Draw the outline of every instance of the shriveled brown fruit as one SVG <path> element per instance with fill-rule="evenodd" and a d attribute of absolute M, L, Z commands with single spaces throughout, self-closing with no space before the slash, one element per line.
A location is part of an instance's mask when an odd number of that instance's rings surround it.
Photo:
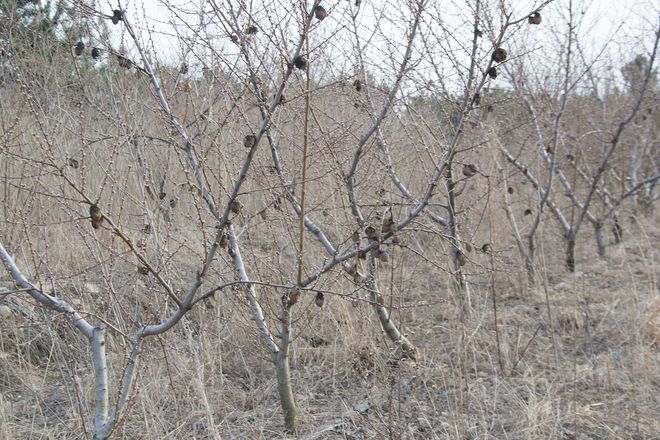
<path fill-rule="evenodd" d="M 133 63 L 132 62 L 131 60 L 121 55 L 117 55 L 118 62 L 119 66 L 124 68 L 129 69 L 131 68 Z"/>
<path fill-rule="evenodd" d="M 500 63 L 506 60 L 507 56 L 507 53 L 505 49 L 501 48 L 498 48 L 493 52 L 492 57 L 493 61 Z"/>
<path fill-rule="evenodd" d="M 289 296 L 288 307 L 292 306 L 296 304 L 300 298 L 301 293 L 300 289 L 296 288 L 290 292 Z"/>
<path fill-rule="evenodd" d="M 382 233 L 385 234 L 391 233 L 392 234 L 396 233 L 396 222 L 392 219 L 394 218 L 390 217 L 384 220 L 382 226 Z"/>
<path fill-rule="evenodd" d="M 229 203 L 229 207 L 230 211 L 236 214 L 238 214 L 240 211 L 242 207 L 239 201 L 237 200 L 233 200 Z"/>
<path fill-rule="evenodd" d="M 469 177 L 471 177 L 475 175 L 478 171 L 476 165 L 472 164 L 466 164 L 463 168 L 462 172 L 464 176 Z"/>
<path fill-rule="evenodd" d="M 315 299 L 315 303 L 319 308 L 323 307 L 324 303 L 324 295 L 321 291 L 317 292 Z"/>
<path fill-rule="evenodd" d="M 93 59 L 97 60 L 101 57 L 102 51 L 100 48 L 96 47 L 94 47 L 91 52 L 91 55 Z"/>
<path fill-rule="evenodd" d="M 360 92 L 362 89 L 362 85 L 360 80 L 358 79 L 357 79 L 353 82 L 353 86 L 357 92 Z"/>
<path fill-rule="evenodd" d="M 528 23 L 532 25 L 540 25 L 542 21 L 542 18 L 540 13 L 538 12 L 536 12 L 531 15 L 530 15 L 528 19 Z"/>
<path fill-rule="evenodd" d="M 118 22 L 123 20 L 123 13 L 121 10 L 117 9 L 116 9 L 114 10 L 113 11 L 113 15 L 111 18 L 112 23 L 116 25 Z"/>
<path fill-rule="evenodd" d="M 255 146 L 257 138 L 254 134 L 249 134 L 244 137 L 244 139 L 243 144 L 245 148 L 251 148 Z"/>
<path fill-rule="evenodd" d="M 374 227 L 370 225 L 365 228 L 365 233 L 369 241 L 378 241 L 379 239 L 379 235 L 375 228 Z"/>
<path fill-rule="evenodd" d="M 498 72 L 496 68 L 494 67 L 490 67 L 487 72 L 488 76 L 492 79 L 496 79 L 498 75 Z"/>
<path fill-rule="evenodd" d="M 99 228 L 103 221 L 103 216 L 100 210 L 97 205 L 94 204 L 90 206 L 89 210 L 90 218 L 92 225 L 93 229 L 99 229 Z"/>
<path fill-rule="evenodd" d="M 85 45 L 82 41 L 79 41 L 74 48 L 74 52 L 76 56 L 80 56 L 84 53 Z"/>
<path fill-rule="evenodd" d="M 294 67 L 295 67 L 301 70 L 305 69 L 307 65 L 307 61 L 305 57 L 301 55 L 300 55 L 296 57 L 295 56 L 293 63 Z"/>
<path fill-rule="evenodd" d="M 323 6 L 317 5 L 314 10 L 314 14 L 317 19 L 321 21 L 325 19 L 327 16 L 328 15 L 327 12 Z"/>

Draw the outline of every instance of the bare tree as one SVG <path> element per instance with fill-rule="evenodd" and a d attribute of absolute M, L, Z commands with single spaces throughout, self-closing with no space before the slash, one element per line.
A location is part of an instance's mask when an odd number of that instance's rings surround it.
<path fill-rule="evenodd" d="M 560 226 L 565 239 L 565 264 L 569 271 L 575 271 L 575 248 L 577 236 L 585 219 L 594 226 L 598 255 L 604 255 L 605 247 L 603 228 L 606 219 L 612 219 L 614 214 L 612 199 L 626 198 L 645 185 L 642 184 L 629 194 L 623 193 L 618 197 L 611 197 L 603 182 L 625 130 L 638 114 L 648 90 L 649 81 L 653 74 L 653 65 L 657 51 L 657 34 L 650 55 L 650 60 L 642 75 L 640 85 L 616 121 L 600 122 L 598 127 L 582 136 L 598 135 L 602 146 L 596 157 L 582 158 L 581 153 L 585 146 L 576 141 L 583 135 L 570 134 L 572 124 L 563 120 L 568 110 L 573 113 L 580 102 L 588 99 L 579 96 L 578 89 L 583 80 L 592 72 L 595 61 L 580 64 L 576 61 L 584 54 L 575 38 L 577 25 L 573 8 L 569 7 L 565 45 L 562 51 L 564 58 L 561 64 L 563 73 L 563 85 L 557 100 L 551 100 L 549 91 L 537 90 L 527 83 L 526 77 L 511 70 L 513 84 L 526 111 L 538 141 L 536 152 L 539 156 L 545 181 L 541 182 L 531 167 L 529 159 L 524 158 L 521 151 L 514 151 L 504 140 L 500 144 L 500 149 L 505 157 L 532 185 L 539 197 L 531 228 L 526 234 L 527 248 L 522 254 L 527 266 L 531 268 L 530 262 L 534 261 L 536 235 L 547 206 Z M 554 194 L 555 178 L 559 180 L 563 195 L 570 203 L 571 208 L 566 210 L 561 207 Z M 606 209 L 597 214 L 593 205 L 594 197 L 600 197 Z M 593 96 L 597 99 L 602 95 L 592 77 Z M 574 171 L 572 176 L 561 167 L 565 163 L 572 167 Z M 594 159 L 599 165 L 592 168 L 585 165 Z M 651 175 L 645 184 L 655 182 L 655 178 Z M 544 110 L 550 108 L 548 103 L 555 107 L 550 113 Z M 541 125 L 550 126 L 549 134 Z"/>

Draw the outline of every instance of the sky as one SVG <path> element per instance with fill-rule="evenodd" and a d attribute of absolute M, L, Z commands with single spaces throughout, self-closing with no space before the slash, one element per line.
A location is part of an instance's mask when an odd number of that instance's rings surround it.
<path fill-rule="evenodd" d="M 576 30 L 588 59 L 598 57 L 601 69 L 607 69 L 608 59 L 615 70 L 639 52 L 649 48 L 653 35 L 650 29 L 658 29 L 660 17 L 660 2 L 651 0 L 555 0 L 542 10 L 543 22 L 540 26 L 524 25 L 508 44 L 512 49 L 523 48 L 530 51 L 526 56 L 537 57 L 539 65 L 544 62 L 543 52 L 560 47 L 566 33 L 567 9 L 570 4 L 581 24 Z M 190 38 L 201 20 L 208 20 L 211 14 L 194 14 L 202 8 L 209 8 L 209 0 L 160 0 L 128 1 L 122 0 L 122 7 L 141 36 L 144 44 L 154 52 L 160 61 L 176 66 L 185 58 L 194 73 L 202 68 L 194 61 L 206 55 L 197 48 L 194 55 L 186 50 L 185 38 Z M 365 55 L 367 66 L 375 72 L 382 68 L 384 78 L 395 66 L 389 53 L 396 53 L 406 39 L 398 24 L 406 15 L 408 0 L 363 0 L 358 17 L 360 38 L 370 40 L 372 51 Z M 322 44 L 317 56 L 325 56 L 329 70 L 335 68 L 337 72 L 326 72 L 327 76 L 355 69 L 352 48 L 353 42 L 347 30 L 350 24 L 349 12 L 354 0 L 322 0 L 330 14 L 314 32 L 313 45 Z M 433 20 L 439 17 L 448 29 L 448 39 L 455 38 L 448 46 L 459 47 L 470 40 L 471 27 L 464 24 L 471 17 L 465 3 L 474 4 L 475 0 L 435 0 L 441 7 L 426 15 L 431 21 L 429 29 L 437 28 Z M 269 21 L 280 22 L 287 15 L 283 12 L 295 3 L 291 0 L 242 0 L 248 9 L 254 8 L 260 24 L 269 27 Z M 206 27 L 199 32 L 223 54 L 236 49 L 229 41 L 225 32 L 216 28 Z M 513 17 L 522 18 L 537 7 L 541 1 L 511 0 L 505 3 L 510 6 Z M 116 48 L 123 43 L 130 50 L 131 44 L 121 26 L 110 26 L 112 44 Z M 291 20 L 286 40 L 290 48 L 297 38 L 298 26 Z M 168 5 L 190 11 L 185 17 L 189 26 L 183 25 L 181 17 L 174 17 Z M 107 1 L 102 7 L 108 14 L 118 4 Z M 376 23 L 383 12 L 387 17 L 376 30 Z M 263 5 L 278 5 L 268 11 L 263 11 Z M 216 0 L 223 8 L 227 0 Z M 262 33 L 257 37 L 265 40 L 267 36 Z M 239 1 L 231 0 L 232 5 L 238 5 Z M 281 55 L 270 53 L 274 58 Z"/>
<path fill-rule="evenodd" d="M 601 45 L 612 35 L 612 31 L 624 24 L 623 28 L 618 33 L 617 44 L 628 44 L 627 38 L 643 27 L 658 26 L 660 18 L 660 2 L 649 0 L 601 0 L 581 1 L 573 0 L 575 9 L 584 11 L 584 24 L 581 30 L 590 34 L 594 45 Z M 188 9 L 193 10 L 203 4 L 209 5 L 207 1 L 160 0 L 128 1 L 123 0 L 122 5 L 129 11 L 129 16 L 145 31 L 148 27 L 158 32 L 157 46 L 161 47 L 163 52 L 175 52 L 179 49 L 173 31 L 172 16 L 166 5 L 183 6 Z M 544 9 L 544 26 L 565 17 L 565 9 L 571 0 L 556 0 Z M 344 13 L 348 6 L 348 0 L 324 0 L 323 4 L 331 12 L 325 23 L 346 19 Z M 522 0 L 507 1 L 512 7 L 513 15 L 518 16 L 531 10 L 540 3 Z M 361 17 L 367 28 L 370 21 L 374 19 L 374 13 L 369 4 L 377 5 L 383 3 L 383 0 L 362 0 Z M 451 21 L 453 13 L 449 2 L 442 0 L 447 6 L 446 20 Z M 389 0 L 389 4 L 396 8 L 397 3 L 405 4 L 407 0 Z M 105 9 L 109 11 L 117 4 L 113 2 L 106 2 Z M 190 15 L 191 21 L 197 21 L 197 17 Z M 456 2 L 458 7 L 463 8 L 462 2 Z M 223 1 L 217 1 L 222 5 L 227 3 Z M 250 0 L 241 0 L 250 4 Z M 293 4 L 291 0 L 285 4 Z M 254 4 L 262 3 L 255 0 Z"/>

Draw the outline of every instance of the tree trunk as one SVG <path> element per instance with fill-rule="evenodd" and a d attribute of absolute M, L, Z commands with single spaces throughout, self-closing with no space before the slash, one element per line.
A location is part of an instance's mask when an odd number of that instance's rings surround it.
<path fill-rule="evenodd" d="M 575 251 L 576 237 L 573 232 L 569 232 L 566 236 L 566 258 L 565 262 L 567 270 L 570 272 L 575 272 Z"/>
<path fill-rule="evenodd" d="M 292 389 L 291 376 L 289 358 L 289 350 L 291 338 L 291 309 L 295 301 L 291 302 L 291 298 L 287 294 L 286 301 L 282 301 L 280 320 L 280 337 L 281 343 L 279 349 L 272 355 L 275 362 L 278 391 L 280 402 L 284 415 L 285 428 L 287 432 L 294 434 L 297 428 L 297 409 Z"/>
<path fill-rule="evenodd" d="M 297 423 L 296 416 L 297 414 L 295 400 L 293 395 L 289 362 L 288 349 L 283 348 L 275 355 L 276 372 L 278 384 L 278 392 L 282 409 L 284 413 L 285 429 L 292 434 L 296 431 Z"/>
<path fill-rule="evenodd" d="M 600 221 L 594 224 L 596 243 L 597 243 L 597 250 L 599 257 L 605 257 L 605 249 L 606 249 L 604 240 L 603 235 L 603 223 Z"/>
<path fill-rule="evenodd" d="M 369 267 L 368 274 L 367 283 L 370 293 L 371 300 L 382 327 L 386 334 L 392 342 L 399 346 L 404 356 L 411 359 L 416 359 L 417 355 L 417 349 L 403 333 L 402 334 L 392 320 L 388 310 L 383 303 L 383 298 L 378 289 L 378 284 L 376 278 L 376 262 L 373 254 L 370 253 L 368 263 Z"/>
<path fill-rule="evenodd" d="M 530 288 L 536 285 L 536 272 L 534 267 L 534 263 L 528 254 L 524 254 L 524 263 L 526 271 L 529 287 Z"/>
<path fill-rule="evenodd" d="M 461 265 L 465 264 L 465 257 L 461 249 L 455 215 L 456 209 L 456 205 L 455 192 L 456 184 L 450 174 L 448 174 L 447 179 L 449 209 L 448 210 L 448 236 L 450 244 L 450 258 L 452 263 L 453 283 L 454 290 L 458 296 L 463 318 L 468 319 L 471 313 L 471 302 L 469 286 Z M 449 165 L 447 173 L 452 173 Z"/>

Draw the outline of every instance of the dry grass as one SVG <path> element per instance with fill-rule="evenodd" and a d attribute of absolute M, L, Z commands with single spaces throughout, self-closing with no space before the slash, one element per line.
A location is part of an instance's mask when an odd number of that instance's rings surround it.
<path fill-rule="evenodd" d="M 582 258 L 575 276 L 547 267 L 547 299 L 544 287 L 522 292 L 515 273 L 497 272 L 499 351 L 496 342 L 489 289 L 475 287 L 474 314 L 469 322 L 461 322 L 450 293 L 441 287 L 442 280 L 422 267 L 409 267 L 402 257 L 391 262 L 395 273 L 405 262 L 409 286 L 402 286 L 407 304 L 426 303 L 394 313 L 422 353 L 417 362 L 399 360 L 389 348 L 367 303 L 356 306 L 340 297 L 332 298 L 320 312 L 306 299 L 295 315 L 302 319 L 297 329 L 292 361 L 294 385 L 303 420 L 298 439 L 431 438 L 501 438 L 658 439 L 660 357 L 658 351 L 657 243 L 660 237 L 658 227 L 641 220 L 633 238 L 611 248 L 606 259 Z M 273 367 L 252 326 L 245 306 L 234 292 L 216 298 L 214 308 L 197 308 L 174 332 L 147 344 L 131 414 L 118 430 L 117 438 L 284 438 Z M 45 438 L 83 438 L 72 371 L 85 395 L 87 407 L 92 401 L 92 376 L 84 346 L 59 318 L 40 316 L 39 311 L 26 309 L 23 302 L 4 300 L 0 335 L 2 371 L 0 409 L 2 439 Z M 120 353 L 121 340 L 112 338 L 108 346 Z M 82 302 L 94 302 L 87 293 L 81 293 Z M 115 365 L 121 358 L 112 356 Z"/>

